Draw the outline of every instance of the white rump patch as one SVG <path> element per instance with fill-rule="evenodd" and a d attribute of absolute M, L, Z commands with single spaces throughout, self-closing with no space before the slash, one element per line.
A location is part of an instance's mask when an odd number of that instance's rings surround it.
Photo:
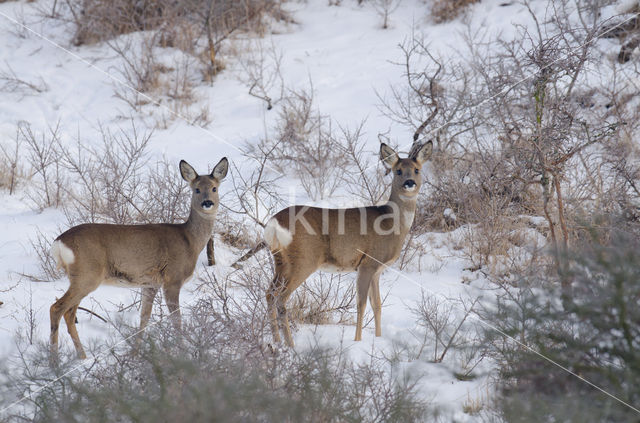
<path fill-rule="evenodd" d="M 281 226 L 275 218 L 271 218 L 267 223 L 264 230 L 264 238 L 267 243 L 272 250 L 275 250 L 287 247 L 292 241 L 293 237 L 292 233 L 287 229 Z"/>
<path fill-rule="evenodd" d="M 75 262 L 75 256 L 72 250 L 68 247 L 60 240 L 55 240 L 52 245 L 50 253 L 55 260 L 57 265 L 57 269 L 63 268 L 63 265 L 67 266 Z"/>

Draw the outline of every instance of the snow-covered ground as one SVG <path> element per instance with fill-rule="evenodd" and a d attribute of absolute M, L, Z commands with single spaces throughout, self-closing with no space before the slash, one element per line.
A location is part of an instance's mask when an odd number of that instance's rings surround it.
<path fill-rule="evenodd" d="M 391 84 L 402 84 L 402 52 L 397 46 L 417 31 L 447 61 L 456 61 L 462 53 L 463 32 L 467 30 L 462 18 L 443 25 L 433 25 L 424 1 L 404 0 L 391 17 L 390 28 L 382 30 L 380 17 L 370 5 L 358 6 L 355 1 L 344 1 L 341 6 L 328 6 L 325 0 L 287 3 L 296 23 L 278 25 L 278 31 L 254 42 L 271 43 L 282 53 L 282 75 L 287 89 L 308 88 L 311 80 L 317 109 L 345 127 L 354 127 L 364 120 L 365 139 L 372 158 L 378 148 L 377 133 L 385 133 L 407 152 L 412 133 L 381 115 L 379 96 L 385 97 Z M 118 84 L 120 59 L 104 44 L 76 47 L 71 44 L 72 25 L 42 17 L 37 10 L 50 8 L 52 2 L 43 0 L 31 3 L 15 2 L 0 3 L 0 70 L 9 68 L 23 79 L 44 86 L 42 92 L 0 93 L 0 144 L 9 147 L 15 138 L 17 122 L 26 121 L 38 132 L 60 122 L 62 143 L 73 143 L 79 133 L 82 143 L 97 142 L 98 123 L 108 128 L 130 130 L 130 122 L 122 116 L 131 116 L 139 128 L 151 128 L 157 116 L 172 114 L 164 105 L 147 105 L 136 115 L 124 101 L 113 95 Z M 33 282 L 27 275 L 38 274 L 39 261 L 31 242 L 42 232 L 52 239 L 69 225 L 62 211 L 54 209 L 34 210 L 23 188 L 13 195 L 0 190 L 0 302 L 0 356 L 13 359 L 16 334 L 27 335 L 30 318 L 34 323 L 35 339 L 46 342 L 49 330 L 48 307 L 65 292 L 68 283 L 65 278 L 52 282 Z M 244 142 L 255 143 L 274 125 L 279 106 L 268 112 L 263 101 L 249 95 L 247 86 L 239 81 L 237 56 L 227 55 L 225 69 L 210 86 L 203 82 L 196 89 L 197 102 L 191 108 L 208 107 L 210 122 L 202 128 L 174 115 L 166 128 L 155 127 L 150 146 L 151 155 L 175 163 L 184 158 L 200 171 L 209 168 L 224 155 L 246 167 L 256 166 L 242 157 L 237 148 Z M 295 336 L 299 349 L 313 338 L 329 344 L 343 343 L 356 358 L 390 348 L 395 340 L 408 340 L 417 322 L 408 309 L 420 298 L 421 290 L 451 298 L 477 298 L 485 282 L 476 275 L 462 269 L 470 265 L 449 246 L 450 235 L 438 234 L 424 238 L 431 253 L 424 257 L 418 271 L 415 265 L 402 272 L 387 270 L 381 278 L 382 292 L 390 292 L 383 307 L 382 338 L 374 338 L 372 323 L 365 330 L 362 343 L 352 342 L 354 326 L 302 326 Z M 421 361 L 407 364 L 411 371 L 424 373 L 421 388 L 425 395 L 457 421 L 471 421 L 474 417 L 463 412 L 464 403 L 484 401 L 490 391 L 487 373 L 467 382 L 455 378 L 455 363 L 431 363 Z M 514 24 L 530 24 L 530 16 L 522 4 L 500 0 L 484 0 L 470 8 L 466 16 L 472 31 L 480 30 L 509 37 L 514 33 Z M 118 308 L 131 303 L 135 292 L 125 288 L 101 287 L 81 304 L 115 320 Z M 117 335 L 112 327 L 80 312 L 78 329 L 85 346 Z M 225 272 L 240 253 L 217 241 L 217 272 Z M 238 33 L 226 48 L 241 48 L 253 36 Z M 195 296 L 193 283 L 185 285 L 180 302 L 187 305 Z M 135 309 L 119 314 L 134 324 L 139 318 Z M 347 200 L 325 200 L 323 205 L 342 206 Z M 62 345 L 72 345 L 64 329 L 60 333 Z M 203 251 L 196 271 L 200 273 L 207 260 Z M 282 179 L 283 187 L 295 185 L 295 179 Z M 544 2 L 533 2 L 534 9 L 544 10 Z M 232 184 L 228 181 L 221 185 L 222 193 Z M 30 29 L 12 22 L 13 18 Z"/>

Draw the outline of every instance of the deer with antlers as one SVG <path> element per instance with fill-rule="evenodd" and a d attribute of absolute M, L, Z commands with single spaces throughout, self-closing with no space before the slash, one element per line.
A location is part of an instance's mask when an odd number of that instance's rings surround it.
<path fill-rule="evenodd" d="M 200 175 L 184 160 L 180 162 L 180 174 L 189 184 L 192 192 L 190 215 L 183 224 L 146 224 L 140 225 L 84 224 L 73 227 L 62 234 L 54 241 L 51 252 L 59 268 L 63 268 L 68 276 L 70 284 L 67 292 L 50 307 L 51 332 L 50 345 L 53 361 L 57 358 L 59 321 L 63 315 L 79 358 L 87 358 L 75 328 L 75 315 L 81 300 L 102 284 L 114 284 L 142 288 L 141 318 L 140 325 L 142 333 L 149 320 L 154 299 L 159 289 L 163 289 L 166 303 L 175 326 L 179 329 L 181 325 L 179 306 L 179 296 L 181 287 L 193 274 L 198 257 L 210 238 L 219 202 L 218 187 L 228 172 L 228 160 L 223 157 L 210 174 Z"/>
<path fill-rule="evenodd" d="M 266 296 L 270 323 L 275 343 L 280 343 L 280 325 L 284 334 L 286 345 L 294 346 L 287 314 L 286 303 L 291 294 L 316 270 L 344 272 L 357 272 L 357 316 L 355 341 L 361 340 L 364 311 L 368 297 L 374 312 L 375 336 L 381 336 L 381 300 L 379 288 L 379 279 L 383 270 L 397 259 L 414 218 L 417 196 L 422 183 L 421 168 L 431 155 L 433 145 L 431 141 L 424 144 L 415 145 L 408 158 L 401 159 L 393 149 L 384 143 L 380 145 L 380 159 L 394 175 L 389 199 L 384 205 L 355 208 L 331 209 L 297 205 L 283 209 L 272 217 L 265 226 L 264 237 L 274 258 L 275 274 Z"/>

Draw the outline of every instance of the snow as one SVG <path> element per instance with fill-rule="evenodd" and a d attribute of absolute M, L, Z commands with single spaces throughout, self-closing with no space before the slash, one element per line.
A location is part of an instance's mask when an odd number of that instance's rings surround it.
<path fill-rule="evenodd" d="M 151 154 L 175 163 L 184 158 L 198 170 L 208 169 L 224 156 L 241 169 L 254 167 L 237 150 L 243 142 L 256 143 L 275 122 L 278 106 L 267 112 L 264 102 L 249 95 L 247 87 L 235 76 L 240 67 L 236 57 L 226 57 L 226 68 L 211 85 L 203 82 L 196 88 L 196 104 L 190 108 L 208 107 L 211 123 L 201 127 L 188 122 L 174 115 L 166 128 L 153 128 L 161 115 L 172 116 L 169 109 L 151 104 L 136 113 L 114 95 L 121 62 L 105 44 L 77 47 L 71 46 L 71 26 L 39 16 L 37 10 L 51 8 L 51 1 L 40 0 L 32 3 L 0 2 L 0 70 L 9 67 L 23 79 L 46 87 L 42 92 L 3 93 L 0 97 L 0 144 L 10 146 L 16 134 L 16 123 L 25 121 L 40 132 L 60 121 L 62 142 L 73 143 L 78 133 L 82 143 L 96 143 L 99 123 L 113 130 L 131 130 L 126 117 L 131 117 L 140 128 L 152 130 Z M 324 0 L 286 4 L 297 23 L 282 26 L 279 31 L 256 41 L 274 45 L 283 55 L 283 76 L 287 89 L 309 88 L 311 80 L 317 109 L 339 123 L 352 128 L 363 121 L 370 154 L 377 153 L 377 133 L 385 133 L 400 144 L 400 151 L 408 151 L 412 133 L 381 114 L 379 97 L 387 96 L 390 84 L 402 84 L 402 53 L 398 46 L 414 32 L 422 33 L 432 48 L 448 61 L 461 61 L 466 29 L 463 20 L 470 20 L 471 32 L 484 31 L 484 35 L 500 34 L 507 39 L 515 34 L 515 24 L 531 24 L 525 7 L 517 1 L 502 7 L 503 0 L 486 0 L 472 6 L 466 16 L 442 25 L 433 25 L 423 0 L 405 0 L 391 16 L 390 29 L 380 29 L 380 18 L 373 8 L 346 1 L 339 7 L 330 7 Z M 35 314 L 35 338 L 42 343 L 48 341 L 48 311 L 51 304 L 64 293 L 68 284 L 65 278 L 52 282 L 32 282 L 27 275 L 38 275 L 38 256 L 32 244 L 40 232 L 51 240 L 68 227 L 63 211 L 50 208 L 35 212 L 24 188 L 13 194 L 0 191 L 0 302 L 0 357 L 15 355 L 15 336 L 29 332 L 25 320 L 31 309 Z M 417 323 L 409 311 L 424 291 L 448 299 L 463 298 L 474 299 L 483 294 L 484 279 L 464 270 L 470 264 L 450 250 L 448 237 L 440 233 L 424 238 L 431 253 L 423 257 L 419 267 L 411 264 L 406 271 L 386 270 L 381 281 L 381 292 L 389 294 L 383 306 L 382 338 L 375 338 L 372 324 L 365 328 L 362 342 L 351 341 L 356 327 L 347 325 L 300 326 L 294 338 L 299 349 L 314 343 L 345 344 L 354 359 L 366 360 L 370 353 L 389 351 L 396 341 L 408 341 Z M 425 396 L 449 413 L 454 421 L 474 421 L 474 417 L 461 411 L 465 401 L 482 397 L 489 392 L 487 374 L 470 381 L 457 380 L 452 369 L 456 364 L 417 360 L 405 363 L 408 370 L 427 374 L 421 386 Z M 131 289 L 102 286 L 81 303 L 114 319 L 121 318 L 133 325 L 137 324 L 137 310 L 118 312 L 118 308 L 130 304 L 136 293 Z M 113 328 L 86 314 L 79 314 L 78 330 L 85 345 L 119 336 Z M 240 253 L 217 240 L 218 271 L 224 272 Z M 194 283 L 186 284 L 180 299 L 183 305 L 195 298 Z M 252 35 L 239 33 L 229 46 L 241 49 Z M 545 1 L 532 2 L 536 12 L 544 13 Z M 59 336 L 62 345 L 72 345 L 64 329 Z M 197 272 L 201 272 L 207 260 L 204 251 L 199 259 Z M 289 178 L 282 181 L 283 191 L 297 183 Z M 33 33 L 12 23 L 13 18 L 33 29 Z M 325 199 L 322 206 L 343 206 L 349 199 L 333 204 Z M 450 208 L 444 214 L 453 222 L 457 218 Z M 221 184 L 221 193 L 230 188 L 230 181 Z M 172 51 L 161 52 L 167 60 Z"/>

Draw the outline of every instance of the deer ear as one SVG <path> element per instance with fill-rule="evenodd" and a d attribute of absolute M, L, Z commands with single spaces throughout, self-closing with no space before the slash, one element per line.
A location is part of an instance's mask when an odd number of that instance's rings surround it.
<path fill-rule="evenodd" d="M 432 141 L 428 141 L 417 149 L 417 151 L 413 154 L 411 158 L 415 159 L 421 166 L 432 156 L 433 145 Z"/>
<path fill-rule="evenodd" d="M 228 160 L 225 156 L 220 161 L 214 168 L 211 174 L 211 176 L 219 181 L 220 181 L 226 177 L 228 170 Z"/>
<path fill-rule="evenodd" d="M 180 169 L 181 175 L 185 181 L 190 182 L 197 178 L 198 175 L 194 168 L 185 161 L 181 160 L 179 165 Z"/>
<path fill-rule="evenodd" d="M 390 147 L 386 143 L 381 143 L 380 148 L 380 159 L 384 164 L 387 169 L 391 169 L 399 160 L 398 154 Z"/>

